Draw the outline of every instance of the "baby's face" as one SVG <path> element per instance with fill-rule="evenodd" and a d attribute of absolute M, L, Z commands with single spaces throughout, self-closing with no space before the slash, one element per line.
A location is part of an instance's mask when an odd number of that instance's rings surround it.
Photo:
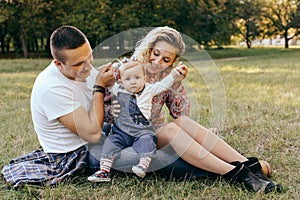
<path fill-rule="evenodd" d="M 142 65 L 140 65 L 124 70 L 121 74 L 121 84 L 124 88 L 125 90 L 129 92 L 134 93 L 140 92 L 143 88 L 145 84 L 145 77 Z"/>

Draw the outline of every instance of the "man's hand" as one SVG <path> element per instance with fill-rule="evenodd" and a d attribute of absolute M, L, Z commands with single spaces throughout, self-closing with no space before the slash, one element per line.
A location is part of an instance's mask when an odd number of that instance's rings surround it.
<path fill-rule="evenodd" d="M 96 78 L 96 84 L 104 87 L 108 87 L 112 86 L 115 82 L 114 74 L 113 73 L 113 69 L 111 65 L 111 63 L 106 63 L 108 64 L 103 65 L 100 67 L 98 69 L 99 72 Z"/>

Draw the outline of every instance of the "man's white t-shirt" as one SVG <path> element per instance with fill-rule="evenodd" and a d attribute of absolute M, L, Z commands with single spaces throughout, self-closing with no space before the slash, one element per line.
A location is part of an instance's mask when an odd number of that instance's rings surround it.
<path fill-rule="evenodd" d="M 64 153 L 72 151 L 86 144 L 87 142 L 67 128 L 58 120 L 58 118 L 74 111 L 81 106 L 87 111 L 89 111 L 91 107 L 93 86 L 96 80 L 97 70 L 93 68 L 90 75 L 86 80 L 86 82 L 78 82 L 69 79 L 62 74 L 53 62 L 49 66 L 38 75 L 33 86 L 31 97 L 31 108 L 32 118 L 35 130 L 38 136 L 39 141 L 44 151 L 48 153 Z"/>

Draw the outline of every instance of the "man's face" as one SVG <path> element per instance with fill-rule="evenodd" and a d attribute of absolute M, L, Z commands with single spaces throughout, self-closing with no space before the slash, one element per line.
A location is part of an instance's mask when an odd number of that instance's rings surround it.
<path fill-rule="evenodd" d="M 83 82 L 84 82 L 89 75 L 92 68 L 93 57 L 91 48 L 89 42 L 86 42 L 81 46 L 75 49 L 62 50 L 62 54 L 64 55 L 65 59 L 65 63 L 63 63 L 55 59 L 55 63 L 60 70 L 63 75 L 72 80 Z"/>

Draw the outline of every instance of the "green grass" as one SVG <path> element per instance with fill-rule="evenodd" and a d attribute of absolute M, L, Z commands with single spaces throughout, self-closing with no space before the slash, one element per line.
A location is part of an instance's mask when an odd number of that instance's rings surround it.
<path fill-rule="evenodd" d="M 274 172 L 272 177 L 278 182 L 282 183 L 285 189 L 283 193 L 279 194 L 272 193 L 265 195 L 250 193 L 239 188 L 232 187 L 221 181 L 212 182 L 207 180 L 195 181 L 166 181 L 153 176 L 140 180 L 134 176 L 116 176 L 111 183 L 101 184 L 89 183 L 85 177 L 77 177 L 69 182 L 54 188 L 41 188 L 29 186 L 16 191 L 10 188 L 1 176 L 0 199 L 285 199 L 300 199 L 300 177 L 299 172 L 300 138 L 300 74 L 299 49 L 225 49 L 207 51 L 213 59 L 222 77 L 226 94 L 226 115 L 225 122 L 219 133 L 232 146 L 247 156 L 257 156 L 272 163 Z M 0 129 L 0 169 L 13 158 L 22 155 L 39 147 L 33 128 L 30 112 L 30 93 L 35 77 L 50 61 L 49 59 L 41 59 L 25 60 L 21 59 L 11 60 L 1 59 L 0 64 L 0 118 L 1 122 Z M 192 101 L 193 117 L 205 126 L 210 127 L 210 117 L 212 116 L 211 99 L 209 95 L 209 89 L 202 78 L 197 75 L 195 69 L 191 68 L 188 79 L 185 83 L 189 85 L 193 91 L 194 99 L 199 101 Z M 189 59 L 197 60 L 196 55 L 188 54 Z M 223 59 L 229 57 L 241 57 L 241 59 Z"/>

